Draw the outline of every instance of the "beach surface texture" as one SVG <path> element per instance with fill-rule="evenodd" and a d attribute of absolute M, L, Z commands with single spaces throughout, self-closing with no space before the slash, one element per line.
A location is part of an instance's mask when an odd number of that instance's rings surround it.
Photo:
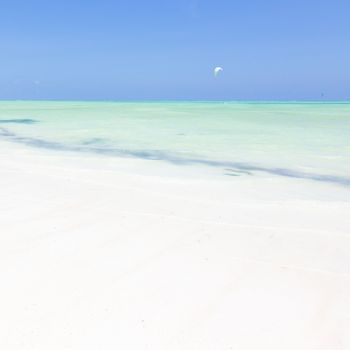
<path fill-rule="evenodd" d="M 116 349 L 267 350 L 348 350 L 350 344 L 350 104 L 133 103 L 0 102 L 0 168 L 1 184 L 0 207 L 0 348 L 8 350 Z"/>

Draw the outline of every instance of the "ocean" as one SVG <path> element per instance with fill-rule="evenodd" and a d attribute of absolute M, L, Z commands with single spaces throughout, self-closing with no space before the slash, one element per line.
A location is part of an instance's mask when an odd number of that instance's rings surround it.
<path fill-rule="evenodd" d="M 350 186 L 350 102 L 199 102 L 84 102 L 62 101 L 1 101 L 0 106 L 0 139 L 21 144 L 27 147 L 40 147 L 54 151 L 79 152 L 110 157 L 131 157 L 171 163 L 180 166 L 191 165 L 219 169 L 223 175 L 240 176 L 249 176 L 260 174 L 306 179 Z"/>

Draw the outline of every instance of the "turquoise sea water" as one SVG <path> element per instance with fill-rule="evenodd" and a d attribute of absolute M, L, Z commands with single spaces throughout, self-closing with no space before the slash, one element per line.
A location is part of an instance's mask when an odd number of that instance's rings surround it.
<path fill-rule="evenodd" d="M 188 164 L 233 169 L 239 172 L 251 174 L 261 172 L 282 176 L 307 178 L 323 181 L 334 182 L 350 186 L 350 103 L 299 103 L 217 102 L 80 102 L 2 101 L 0 105 L 0 139 L 23 144 L 27 147 L 39 147 L 70 152 L 81 152 L 114 157 L 133 157 L 174 163 L 183 166 Z"/>

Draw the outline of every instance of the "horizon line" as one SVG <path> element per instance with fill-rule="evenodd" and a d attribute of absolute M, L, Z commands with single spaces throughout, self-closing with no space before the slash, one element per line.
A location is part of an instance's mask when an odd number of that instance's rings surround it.
<path fill-rule="evenodd" d="M 350 99 L 330 99 L 326 100 L 300 99 L 275 99 L 277 100 L 269 99 L 205 99 L 0 99 L 0 102 L 112 102 L 128 103 L 147 102 L 153 103 L 166 102 L 199 102 L 206 103 L 204 102 L 213 103 L 217 102 L 246 103 L 326 103 L 350 103 Z"/>

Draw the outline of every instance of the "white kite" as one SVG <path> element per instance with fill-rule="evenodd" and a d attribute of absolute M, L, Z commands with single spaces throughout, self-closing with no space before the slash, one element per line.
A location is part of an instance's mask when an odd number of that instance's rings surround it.
<path fill-rule="evenodd" d="M 219 73 L 223 71 L 223 68 L 221 67 L 215 67 L 214 70 L 214 76 L 217 77 Z"/>

